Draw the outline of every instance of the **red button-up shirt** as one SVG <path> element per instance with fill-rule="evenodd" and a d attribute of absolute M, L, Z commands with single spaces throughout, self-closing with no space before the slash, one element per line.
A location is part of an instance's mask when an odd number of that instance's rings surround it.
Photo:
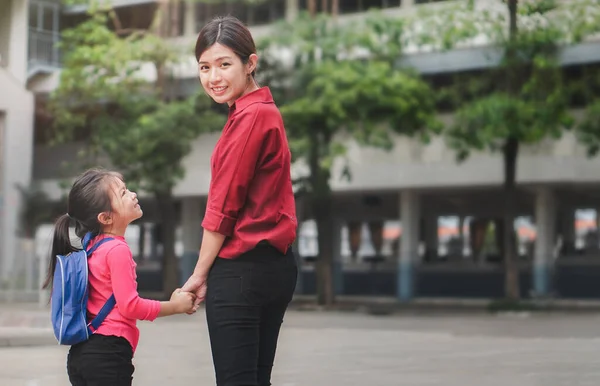
<path fill-rule="evenodd" d="M 230 108 L 228 120 L 214 149 L 211 159 L 211 180 L 206 211 L 202 224 L 204 228 L 227 236 L 219 253 L 221 258 L 234 258 L 252 249 L 261 241 L 266 241 L 284 254 L 296 237 L 297 221 L 295 213 L 295 201 L 292 188 L 291 175 L 291 155 L 281 115 L 274 102 L 269 88 L 264 87 L 238 98 Z"/>

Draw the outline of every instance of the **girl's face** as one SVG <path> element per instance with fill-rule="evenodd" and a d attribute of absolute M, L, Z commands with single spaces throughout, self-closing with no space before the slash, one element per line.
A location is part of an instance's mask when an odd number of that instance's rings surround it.
<path fill-rule="evenodd" d="M 142 217 L 143 213 L 139 204 L 136 193 L 128 190 L 124 182 L 118 178 L 113 178 L 110 182 L 108 188 L 108 192 L 110 196 L 111 209 L 111 213 L 104 213 L 100 214 L 101 218 L 99 218 L 100 222 L 104 225 L 105 231 L 119 235 L 124 235 L 125 230 L 131 222 Z"/>
<path fill-rule="evenodd" d="M 226 103 L 230 106 L 240 97 L 258 88 L 251 75 L 251 73 L 255 70 L 258 59 L 256 54 L 250 55 L 248 62 L 244 65 L 240 58 L 229 48 L 218 43 L 216 43 L 202 53 L 199 59 L 198 64 L 200 81 L 206 93 L 217 103 Z"/>

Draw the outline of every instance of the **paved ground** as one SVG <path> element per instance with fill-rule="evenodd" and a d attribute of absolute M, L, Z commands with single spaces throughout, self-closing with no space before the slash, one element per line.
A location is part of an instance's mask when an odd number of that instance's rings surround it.
<path fill-rule="evenodd" d="M 471 384 L 481 386 L 577 386 L 600 384 L 600 314 L 525 314 L 496 316 L 476 314 L 453 315 L 449 314 L 373 316 L 356 313 L 329 313 L 292 311 L 288 315 L 281 338 L 273 382 L 273 386 L 352 386 L 429 385 L 462 386 Z M 140 322 L 142 338 L 136 357 L 135 385 L 167 385 L 171 386 L 214 385 L 212 365 L 203 313 L 191 317 L 181 316 L 162 319 L 152 323 Z M 0 347 L 0 386 L 63 386 L 68 384 L 64 368 L 66 348 L 46 345 L 37 347 Z M 38 328 L 38 333 L 50 333 Z"/>

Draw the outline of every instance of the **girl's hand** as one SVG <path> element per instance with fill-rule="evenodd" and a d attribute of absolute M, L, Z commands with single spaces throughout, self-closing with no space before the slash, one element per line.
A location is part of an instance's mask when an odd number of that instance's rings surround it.
<path fill-rule="evenodd" d="M 195 307 L 194 303 L 196 299 L 195 294 L 189 292 L 185 292 L 178 288 L 172 294 L 170 300 L 175 306 L 178 313 L 188 313 L 193 312 Z"/>

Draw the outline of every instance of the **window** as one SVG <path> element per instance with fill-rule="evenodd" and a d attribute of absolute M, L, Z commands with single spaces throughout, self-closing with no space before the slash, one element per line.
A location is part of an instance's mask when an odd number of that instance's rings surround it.
<path fill-rule="evenodd" d="M 32 1 L 29 6 L 28 64 L 30 70 L 42 68 L 46 66 L 56 67 L 60 62 L 57 44 L 59 40 L 59 27 L 60 5 L 57 3 L 38 1 Z"/>

